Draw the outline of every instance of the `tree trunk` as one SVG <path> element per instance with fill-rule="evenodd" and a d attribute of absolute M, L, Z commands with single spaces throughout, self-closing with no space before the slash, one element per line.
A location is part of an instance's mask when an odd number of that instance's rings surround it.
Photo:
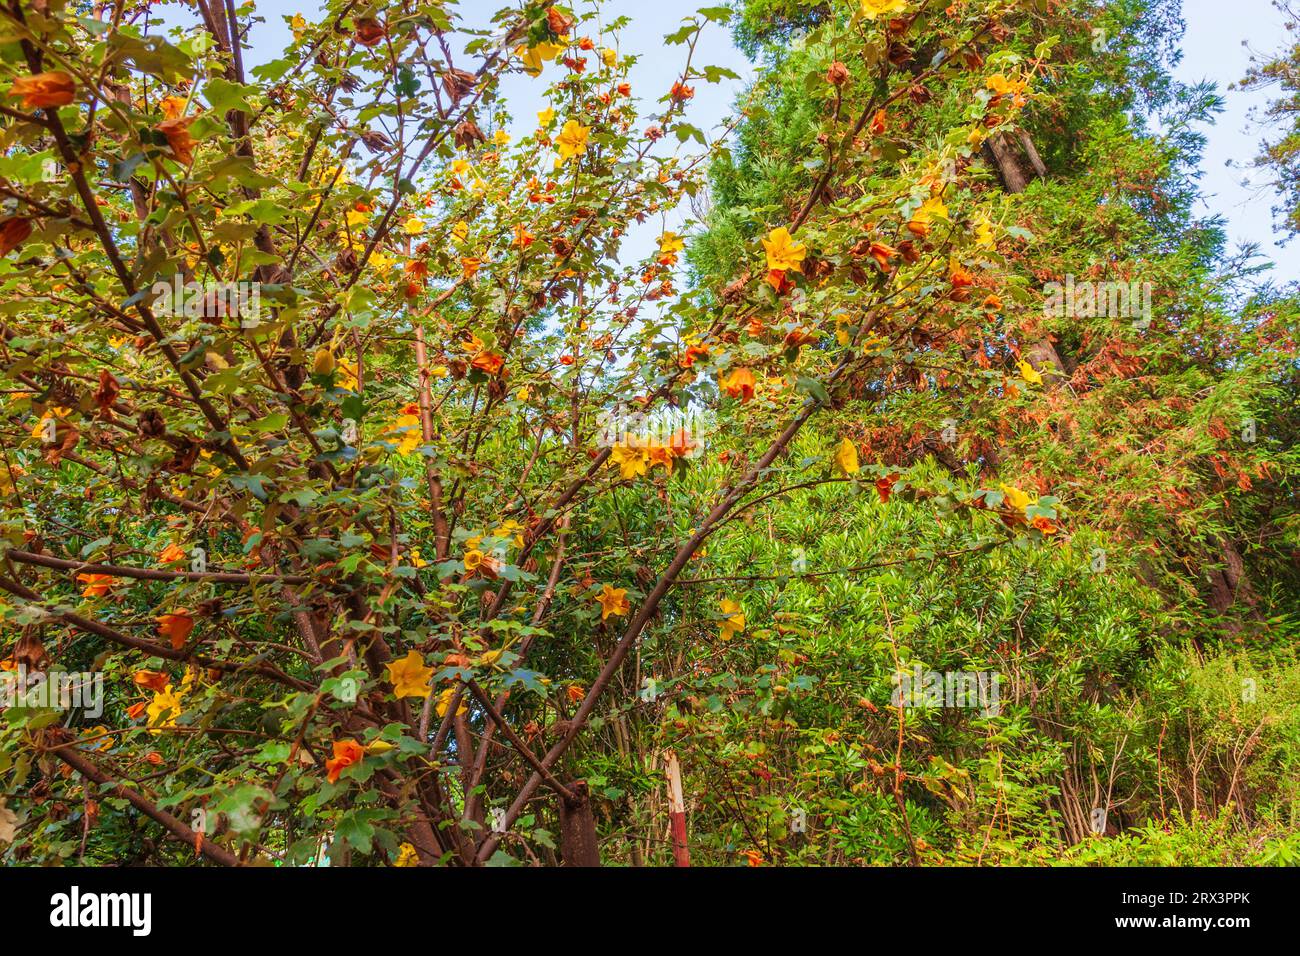
<path fill-rule="evenodd" d="M 599 867 L 601 863 L 594 815 L 590 802 L 587 785 L 583 779 L 567 784 L 568 789 L 574 796 L 573 800 L 560 799 L 561 856 L 563 865 L 571 867 Z"/>
<path fill-rule="evenodd" d="M 983 148 L 985 157 L 995 166 L 1006 191 L 1015 194 L 1023 192 L 1034 178 L 1046 178 L 1047 170 L 1028 132 L 1020 128 L 1014 137 L 1006 133 L 999 133 L 986 141 Z M 1051 339 L 1046 337 L 1025 349 L 1025 360 L 1044 377 L 1045 383 L 1049 386 L 1063 380 L 1068 370 Z"/>

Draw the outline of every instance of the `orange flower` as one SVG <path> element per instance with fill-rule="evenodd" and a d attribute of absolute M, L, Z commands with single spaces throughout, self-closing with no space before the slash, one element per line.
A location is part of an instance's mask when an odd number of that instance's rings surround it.
<path fill-rule="evenodd" d="M 336 783 L 343 769 L 358 763 L 365 757 L 364 747 L 355 740 L 348 739 L 333 742 L 333 758 L 326 761 L 327 774 L 329 782 Z"/>
<path fill-rule="evenodd" d="M 898 255 L 897 250 L 887 244 L 878 242 L 872 242 L 869 248 L 869 253 L 877 262 L 882 270 L 888 270 L 890 259 Z"/>
<path fill-rule="evenodd" d="M 752 849 L 744 851 L 747 859 L 748 866 L 753 867 L 758 867 L 762 865 L 763 859 L 761 852 L 757 850 Z"/>
<path fill-rule="evenodd" d="M 187 610 L 182 610 L 175 613 L 164 614 L 156 618 L 160 635 L 170 639 L 173 649 L 179 650 L 183 648 L 196 623 Z"/>
<path fill-rule="evenodd" d="M 1045 535 L 1053 535 L 1059 530 L 1050 519 L 1044 516 L 1037 516 L 1032 521 L 1032 526 Z"/>
<path fill-rule="evenodd" d="M 686 350 L 684 355 L 678 364 L 683 368 L 691 368 L 697 359 L 707 356 L 708 352 L 707 346 L 695 345 L 690 345 Z"/>
<path fill-rule="evenodd" d="M 617 616 L 627 616 L 630 611 L 630 603 L 626 596 L 627 591 L 623 588 L 615 588 L 608 584 L 603 584 L 601 593 L 595 597 L 602 608 L 601 620 L 605 620 L 612 615 Z"/>
<path fill-rule="evenodd" d="M 83 574 L 77 575 L 77 580 L 84 582 L 86 586 L 82 592 L 83 597 L 100 597 L 107 594 L 115 581 L 114 576 L 103 574 Z"/>
<path fill-rule="evenodd" d="M 193 161 L 193 150 L 195 142 L 189 133 L 189 127 L 197 117 L 180 117 L 173 119 L 167 119 L 155 128 L 165 136 L 174 158 L 183 165 L 190 165 Z"/>
<path fill-rule="evenodd" d="M 898 480 L 899 474 L 891 474 L 879 479 L 875 483 L 875 487 L 882 503 L 887 503 L 892 495 L 894 483 Z"/>
<path fill-rule="evenodd" d="M 773 269 L 768 271 L 765 280 L 776 292 L 778 296 L 784 295 L 794 288 L 794 282 L 788 276 L 786 270 Z"/>
<path fill-rule="evenodd" d="M 461 259 L 463 275 L 465 279 L 471 279 L 477 274 L 482 264 L 482 260 L 470 257 L 466 257 Z"/>
<path fill-rule="evenodd" d="M 145 712 L 148 705 L 148 701 L 140 701 L 127 709 L 127 716 L 133 720 L 138 720 Z"/>
<path fill-rule="evenodd" d="M 788 332 L 782 341 L 785 348 L 799 348 L 815 339 L 815 332 L 805 327 L 801 326 Z"/>
<path fill-rule="evenodd" d="M 672 470 L 675 453 L 673 448 L 669 446 L 659 446 L 651 446 L 647 449 L 650 468 L 656 465 L 663 465 L 668 472 Z"/>
<path fill-rule="evenodd" d="M 133 676 L 133 680 L 136 685 L 157 692 L 162 692 L 170 681 L 168 674 L 146 670 L 139 670 Z"/>
<path fill-rule="evenodd" d="M 569 700 L 574 703 L 578 703 L 582 701 L 586 695 L 586 689 L 580 685 L 569 685 L 566 689 L 566 693 Z"/>
<path fill-rule="evenodd" d="M 74 78 L 66 72 L 57 71 L 42 73 L 16 79 L 8 92 L 10 97 L 22 96 L 22 106 L 28 109 L 42 107 L 56 107 L 70 104 L 73 100 L 76 90 Z"/>
<path fill-rule="evenodd" d="M 31 220 L 20 217 L 11 217 L 0 222 L 0 256 L 4 256 L 21 245 L 30 235 L 32 231 L 32 225 Z"/>
<path fill-rule="evenodd" d="M 683 427 L 673 432 L 670 438 L 669 447 L 674 457 L 684 457 L 691 453 L 698 445 L 696 442 L 692 441 L 685 427 Z"/>
<path fill-rule="evenodd" d="M 167 96 L 161 101 L 160 106 L 165 119 L 171 120 L 180 118 L 184 113 L 187 103 L 183 97 Z"/>
<path fill-rule="evenodd" d="M 161 754 L 156 751 L 154 751 L 147 754 L 145 759 L 152 765 L 157 766 L 161 765 L 163 762 L 163 758 Z"/>
<path fill-rule="evenodd" d="M 745 368 L 736 368 L 722 383 L 723 390 L 732 398 L 739 398 L 743 403 L 753 398 L 756 384 L 753 373 Z"/>
<path fill-rule="evenodd" d="M 484 351 L 475 356 L 471 362 L 471 366 L 490 375 L 497 375 L 502 369 L 504 362 L 504 357 L 492 351 Z"/>
<path fill-rule="evenodd" d="M 183 560 L 186 556 L 186 551 L 174 543 L 170 543 L 159 555 L 159 559 L 160 563 L 167 564 L 174 563 Z"/>
<path fill-rule="evenodd" d="M 870 132 L 875 135 L 880 135 L 884 133 L 886 127 L 887 113 L 885 109 L 881 108 L 874 115 L 870 127 Z"/>

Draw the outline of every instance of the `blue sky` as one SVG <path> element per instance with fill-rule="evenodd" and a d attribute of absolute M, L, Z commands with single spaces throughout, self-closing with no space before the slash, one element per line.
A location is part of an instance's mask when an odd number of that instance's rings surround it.
<path fill-rule="evenodd" d="M 1300 247 L 1283 248 L 1270 211 L 1274 196 L 1248 164 L 1258 149 L 1264 132 L 1248 118 L 1248 110 L 1264 106 L 1268 94 L 1227 90 L 1246 73 L 1251 50 L 1267 55 L 1285 41 L 1281 15 L 1268 0 L 1182 0 L 1186 26 L 1182 60 L 1174 74 L 1184 82 L 1211 80 L 1226 97 L 1226 110 L 1205 131 L 1208 141 L 1202 164 L 1200 215 L 1222 215 L 1231 247 L 1253 241 L 1275 266 L 1272 276 L 1279 281 L 1300 281 Z M 662 39 L 700 6 L 719 4 L 719 0 L 607 0 L 599 5 L 606 21 L 623 14 L 633 21 L 622 33 L 622 49 L 642 54 L 630 77 L 635 92 L 656 98 L 670 86 L 682 62 L 683 47 L 664 47 Z M 732 44 L 727 29 L 710 24 L 697 47 L 696 63 L 729 67 L 743 78 L 712 85 L 698 81 L 690 119 L 706 130 L 723 121 L 753 68 Z M 260 0 L 256 7 L 267 22 L 257 28 L 257 42 L 249 59 L 256 64 L 275 57 L 290 38 L 282 17 L 298 12 L 309 13 L 320 6 L 313 0 Z M 532 129 L 543 82 L 512 77 L 504 91 L 521 133 Z M 498 0 L 466 0 L 459 9 L 473 23 L 485 25 L 490 13 L 504 4 Z M 623 252 L 636 256 L 647 251 L 651 236 L 633 235 Z M 579 13 L 594 9 L 589 0 L 569 0 Z M 665 224 L 670 229 L 680 223 L 680 217 Z"/>
<path fill-rule="evenodd" d="M 1247 117 L 1251 106 L 1262 112 L 1270 93 L 1227 91 L 1228 85 L 1240 80 L 1248 68 L 1250 53 L 1271 54 L 1286 41 L 1281 13 L 1267 0 L 1183 0 L 1186 29 L 1182 45 L 1184 57 L 1175 71 L 1176 78 L 1187 83 L 1205 79 L 1215 82 L 1226 97 L 1226 109 L 1206 132 L 1208 140 L 1202 163 L 1200 215 L 1220 214 L 1227 220 L 1226 230 L 1230 245 L 1257 242 L 1263 255 L 1275 262 L 1274 277 L 1280 281 L 1300 281 L 1300 242 L 1283 249 L 1270 210 L 1276 196 L 1250 166 L 1265 132 Z M 1237 169 L 1227 166 L 1230 161 L 1238 164 Z"/>

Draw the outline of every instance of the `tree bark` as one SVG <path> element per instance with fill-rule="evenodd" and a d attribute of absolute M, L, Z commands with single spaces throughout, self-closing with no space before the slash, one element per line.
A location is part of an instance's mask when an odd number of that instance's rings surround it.
<path fill-rule="evenodd" d="M 571 867 L 599 867 L 601 863 L 594 815 L 590 802 L 586 780 L 577 780 L 569 784 L 567 788 L 573 799 L 560 798 L 561 857 L 563 865 Z"/>

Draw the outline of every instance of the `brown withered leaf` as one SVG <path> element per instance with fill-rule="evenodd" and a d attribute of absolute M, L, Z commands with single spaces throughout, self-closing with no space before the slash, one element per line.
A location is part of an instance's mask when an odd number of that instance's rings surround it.
<path fill-rule="evenodd" d="M 80 431 L 73 426 L 60 421 L 56 424 L 55 443 L 46 449 L 43 455 L 44 460 L 51 465 L 57 465 L 63 458 L 74 450 L 80 439 Z"/>
<path fill-rule="evenodd" d="M 473 120 L 467 119 L 457 125 L 453 132 L 453 138 L 457 146 L 463 149 L 471 149 L 486 142 L 486 136 Z"/>
<path fill-rule="evenodd" d="M 463 70 L 451 68 L 442 73 L 442 82 L 444 89 L 453 102 L 457 103 L 472 91 L 477 82 L 477 78 L 475 74 Z"/>
<path fill-rule="evenodd" d="M 364 128 L 358 135 L 364 146 L 373 153 L 377 153 L 390 151 L 394 145 L 391 139 L 383 132 Z"/>
<path fill-rule="evenodd" d="M 162 465 L 162 470 L 173 473 L 186 473 L 190 472 L 199 455 L 200 444 L 193 441 L 187 440 L 184 445 L 180 446 L 172 458 Z"/>
<path fill-rule="evenodd" d="M 355 38 L 357 43 L 367 47 L 374 47 L 387 36 L 387 30 L 385 26 L 373 18 L 366 17 L 358 20 L 356 24 Z"/>
<path fill-rule="evenodd" d="M 140 435 L 147 438 L 154 437 L 160 437 L 166 433 L 166 424 L 160 412 L 155 409 L 147 409 L 139 415 L 137 422 L 137 428 Z"/>
<path fill-rule="evenodd" d="M 12 653 L 12 658 L 15 664 L 24 667 L 27 672 L 43 672 L 48 668 L 49 658 L 43 644 L 39 638 L 30 634 L 24 634 L 17 642 Z"/>
<path fill-rule="evenodd" d="M 11 217 L 0 222 L 0 256 L 6 255 L 26 241 L 32 231 L 32 224 L 30 219 L 19 217 Z"/>
<path fill-rule="evenodd" d="M 98 388 L 94 394 L 94 400 L 100 412 L 100 416 L 106 420 L 112 420 L 112 406 L 120 392 L 120 385 L 111 372 L 107 368 L 100 371 Z"/>

